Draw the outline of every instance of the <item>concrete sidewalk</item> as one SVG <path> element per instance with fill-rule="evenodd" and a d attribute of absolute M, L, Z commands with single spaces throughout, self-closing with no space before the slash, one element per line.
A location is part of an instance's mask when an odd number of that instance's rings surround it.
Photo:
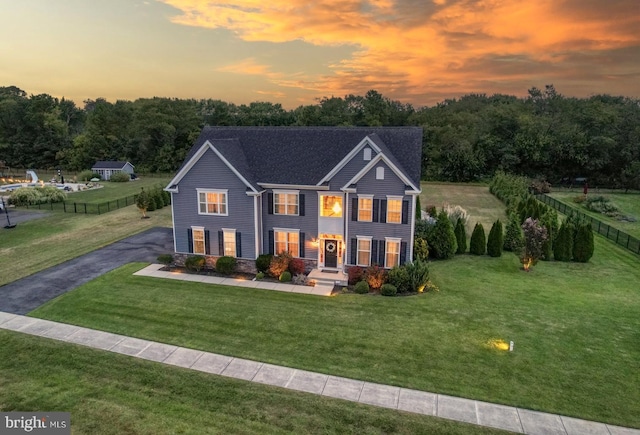
<path fill-rule="evenodd" d="M 601 423 L 455 397 L 350 379 L 274 365 L 185 348 L 51 321 L 0 312 L 0 328 L 53 339 L 199 371 L 269 385 L 376 406 L 443 418 L 520 433 L 545 435 L 549 434 L 568 435 L 578 434 L 611 435 L 640 435 L 640 430 L 620 427 Z"/>
<path fill-rule="evenodd" d="M 309 294 L 323 296 L 331 296 L 333 285 L 319 284 L 314 287 L 309 286 L 270 282 L 271 281 L 256 281 L 230 278 L 226 278 L 178 272 L 169 272 L 160 270 L 163 266 L 159 264 L 152 264 L 134 273 L 134 275 L 177 280 L 234 286 L 241 287 L 245 287 L 294 293 Z"/>

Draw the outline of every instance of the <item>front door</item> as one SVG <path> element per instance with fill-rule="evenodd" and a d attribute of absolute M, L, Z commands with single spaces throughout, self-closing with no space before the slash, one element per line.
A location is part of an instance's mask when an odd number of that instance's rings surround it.
<path fill-rule="evenodd" d="M 332 268 L 336 268 L 337 266 L 338 245 L 338 241 L 329 239 L 325 241 L 325 267 Z"/>

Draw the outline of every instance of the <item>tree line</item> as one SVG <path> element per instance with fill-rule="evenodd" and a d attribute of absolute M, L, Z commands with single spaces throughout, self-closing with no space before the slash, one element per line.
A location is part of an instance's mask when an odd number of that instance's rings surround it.
<path fill-rule="evenodd" d="M 546 179 L 553 183 L 585 176 L 592 185 L 640 188 L 640 100 L 621 96 L 601 95 L 579 98 L 562 96 L 551 84 L 543 89 L 531 88 L 525 98 L 500 94 L 469 94 L 457 99 L 448 99 L 431 107 L 415 108 L 411 105 L 390 99 L 372 89 L 363 96 L 325 97 L 312 104 L 286 110 L 279 104 L 260 102 L 239 105 L 214 99 L 141 98 L 134 101 L 117 100 L 114 104 L 102 98 L 84 101 L 84 107 L 79 107 L 72 101 L 44 94 L 30 95 L 15 86 L 0 87 L 0 158 L 8 167 L 53 168 L 80 170 L 89 168 L 98 160 L 130 160 L 141 172 L 173 172 L 178 168 L 204 125 L 231 126 L 420 126 L 424 127 L 422 179 L 450 181 L 471 181 L 490 178 L 497 170 L 530 177 Z"/>

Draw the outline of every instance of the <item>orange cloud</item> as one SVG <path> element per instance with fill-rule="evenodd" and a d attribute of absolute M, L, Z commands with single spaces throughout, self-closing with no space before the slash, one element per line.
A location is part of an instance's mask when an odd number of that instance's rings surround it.
<path fill-rule="evenodd" d="M 265 41 L 277 43 L 299 40 L 318 46 L 352 45 L 358 48 L 351 57 L 331 65 L 332 74 L 319 75 L 309 72 L 292 75 L 274 72 L 279 66 L 258 65 L 253 59 L 219 70 L 262 75 L 278 86 L 311 90 L 322 96 L 330 94 L 363 93 L 372 88 L 394 98 L 426 102 L 438 101 L 442 95 L 458 95 L 470 92 L 505 92 L 522 94 L 528 87 L 553 82 L 562 92 L 562 82 L 571 71 L 576 80 L 581 80 L 580 71 L 601 72 L 600 79 L 607 83 L 626 83 L 632 91 L 638 92 L 638 64 L 630 61 L 628 50 L 637 55 L 640 50 L 640 16 L 637 12 L 637 0 L 611 0 L 605 3 L 597 0 L 525 0 L 518 2 L 502 0 L 307 0 L 159 0 L 181 11 L 171 19 L 174 23 L 191 26 L 228 29 L 245 41 Z M 603 66 L 603 57 L 621 60 Z"/>

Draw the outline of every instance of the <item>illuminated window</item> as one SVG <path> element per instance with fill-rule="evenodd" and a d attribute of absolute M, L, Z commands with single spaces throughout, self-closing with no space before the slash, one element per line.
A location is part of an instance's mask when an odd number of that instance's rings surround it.
<path fill-rule="evenodd" d="M 275 253 L 279 254 L 283 252 L 287 252 L 294 257 L 299 257 L 299 231 L 295 230 L 291 231 L 280 230 L 274 229 L 274 233 Z"/>
<path fill-rule="evenodd" d="M 357 237 L 357 266 L 369 266 L 371 257 L 371 238 L 363 238 Z"/>
<path fill-rule="evenodd" d="M 236 247 L 236 229 L 223 229 L 223 237 L 224 255 L 227 256 L 235 257 L 237 252 Z"/>
<path fill-rule="evenodd" d="M 342 217 L 343 210 L 342 203 L 342 196 L 326 195 L 320 195 L 320 210 L 321 216 L 326 217 Z"/>
<path fill-rule="evenodd" d="M 401 223 L 402 219 L 402 197 L 395 198 L 393 197 L 388 197 L 387 202 L 387 210 L 386 223 Z"/>
<path fill-rule="evenodd" d="M 194 254 L 205 255 L 205 235 L 204 228 L 200 227 L 192 227 L 193 251 Z"/>
<path fill-rule="evenodd" d="M 209 190 L 197 189 L 198 193 L 199 207 L 199 214 L 212 215 L 228 215 L 227 210 L 227 190 Z"/>
<path fill-rule="evenodd" d="M 358 200 L 358 221 L 372 222 L 373 211 L 373 197 L 371 196 L 364 197 L 359 195 Z"/>
<path fill-rule="evenodd" d="M 400 239 L 385 238 L 386 241 L 385 246 L 385 268 L 392 268 L 399 265 L 400 249 Z"/>
<path fill-rule="evenodd" d="M 288 193 L 274 192 L 274 214 L 285 215 L 299 215 L 299 195 L 296 193 Z"/>

